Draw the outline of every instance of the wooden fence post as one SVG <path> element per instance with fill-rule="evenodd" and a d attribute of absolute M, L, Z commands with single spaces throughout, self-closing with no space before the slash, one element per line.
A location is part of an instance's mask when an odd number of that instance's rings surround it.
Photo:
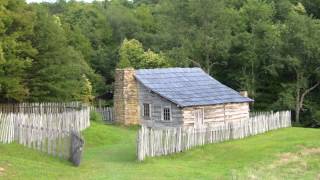
<path fill-rule="evenodd" d="M 291 115 L 290 111 L 282 111 L 280 112 L 266 112 L 252 113 L 249 119 L 227 122 L 223 124 L 212 127 L 207 127 L 197 128 L 189 127 L 167 128 L 165 129 L 149 128 L 142 126 L 138 132 L 137 141 L 137 157 L 140 162 L 147 157 L 151 157 L 171 154 L 185 151 L 191 148 L 209 143 L 215 143 L 235 139 L 240 139 L 272 130 L 291 126 Z"/>

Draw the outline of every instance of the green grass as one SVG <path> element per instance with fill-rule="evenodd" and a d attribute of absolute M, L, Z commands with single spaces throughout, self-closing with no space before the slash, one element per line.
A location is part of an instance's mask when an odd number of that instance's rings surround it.
<path fill-rule="evenodd" d="M 320 172 L 320 130 L 316 129 L 293 128 L 283 129 L 252 137 L 242 140 L 231 141 L 217 144 L 212 144 L 201 147 L 182 153 L 164 157 L 150 158 L 143 162 L 137 162 L 135 155 L 136 150 L 135 145 L 137 128 L 127 128 L 116 126 L 93 123 L 91 127 L 84 132 L 86 142 L 84 155 L 82 163 L 80 167 L 73 167 L 69 162 L 48 156 L 48 155 L 26 148 L 16 144 L 0 145 L 0 179 L 138 179 L 232 179 L 262 178 L 267 179 L 315 179 L 319 178 Z"/>

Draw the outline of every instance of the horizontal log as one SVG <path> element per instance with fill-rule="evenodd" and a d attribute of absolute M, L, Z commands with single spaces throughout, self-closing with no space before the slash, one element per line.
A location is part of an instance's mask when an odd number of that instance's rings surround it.
<path fill-rule="evenodd" d="M 212 118 L 210 119 L 206 119 L 203 121 L 208 122 L 212 122 L 221 121 L 225 121 L 225 118 Z"/>

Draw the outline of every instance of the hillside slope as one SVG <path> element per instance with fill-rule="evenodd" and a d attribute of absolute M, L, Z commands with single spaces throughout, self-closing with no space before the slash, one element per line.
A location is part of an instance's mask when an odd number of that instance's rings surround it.
<path fill-rule="evenodd" d="M 210 179 L 214 178 L 227 179 L 234 178 L 245 179 L 249 178 L 256 179 L 257 177 L 267 179 L 291 179 L 295 178 L 314 179 L 320 178 L 320 130 L 316 129 L 293 128 L 283 129 L 252 137 L 243 140 L 239 140 L 222 143 L 203 146 L 184 153 L 163 157 L 148 159 L 144 162 L 137 162 L 135 155 L 135 146 L 136 128 L 126 128 L 108 125 L 97 124 L 95 122 L 84 134 L 86 141 L 85 151 L 82 163 L 79 168 L 73 167 L 66 161 L 51 157 L 33 150 L 28 149 L 16 144 L 4 145 L 0 145 L 0 179 L 111 179 Z"/>

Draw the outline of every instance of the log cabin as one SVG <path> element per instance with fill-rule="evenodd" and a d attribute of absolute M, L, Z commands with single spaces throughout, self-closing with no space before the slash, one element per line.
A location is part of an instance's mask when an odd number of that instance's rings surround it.
<path fill-rule="evenodd" d="M 116 69 L 115 78 L 114 105 L 115 121 L 126 125 L 133 124 L 137 124 L 144 125 L 148 127 L 186 127 L 190 126 L 194 127 L 213 126 L 229 121 L 239 120 L 249 118 L 249 103 L 254 101 L 247 97 L 246 93 L 242 94 L 222 84 L 199 68 L 170 68 L 148 69 L 142 69 L 136 70 L 132 68 L 126 68 L 124 69 Z"/>

